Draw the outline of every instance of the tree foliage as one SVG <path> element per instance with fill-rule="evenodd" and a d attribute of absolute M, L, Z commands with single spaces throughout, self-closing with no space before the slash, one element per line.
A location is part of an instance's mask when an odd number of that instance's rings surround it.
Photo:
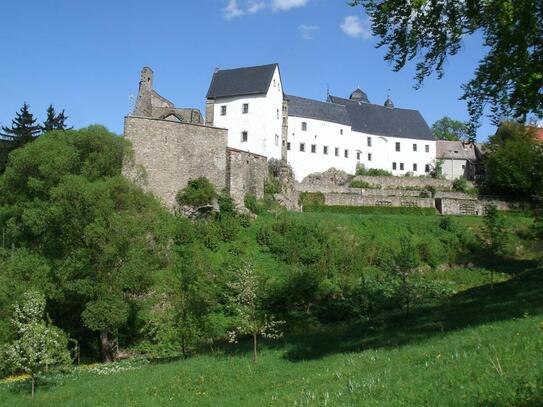
<path fill-rule="evenodd" d="M 443 76 L 447 59 L 460 51 L 465 37 L 481 32 L 487 52 L 476 69 L 474 78 L 464 85 L 462 99 L 466 100 L 471 119 L 470 126 L 473 134 L 486 105 L 490 106 L 492 118 L 496 124 L 504 117 L 514 117 L 524 120 L 531 114 L 543 117 L 543 46 L 543 3 L 538 0 L 489 0 L 485 1 L 467 0 L 415 0 L 353 0 L 350 5 L 363 5 L 371 19 L 373 34 L 381 39 L 377 45 L 389 47 L 384 59 L 391 62 L 395 71 L 402 69 L 408 61 L 421 57 L 416 65 L 416 82 L 419 87 L 425 78 L 436 72 L 439 79 Z"/>
<path fill-rule="evenodd" d="M 469 133 L 469 128 L 467 124 L 449 117 L 445 116 L 434 123 L 431 128 L 433 133 L 438 140 L 456 141 L 467 141 L 471 139 Z"/>
<path fill-rule="evenodd" d="M 201 177 L 193 180 L 189 180 L 188 185 L 177 194 L 176 199 L 178 204 L 196 207 L 207 205 L 211 204 L 213 200 L 218 196 L 213 185 L 206 177 Z"/>
<path fill-rule="evenodd" d="M 53 106 L 51 104 L 47 110 L 46 115 L 47 113 L 46 119 L 41 127 L 43 132 L 46 132 L 56 130 L 67 130 L 72 129 L 67 127 L 66 121 L 69 117 L 65 115 L 65 110 L 57 114 Z"/>

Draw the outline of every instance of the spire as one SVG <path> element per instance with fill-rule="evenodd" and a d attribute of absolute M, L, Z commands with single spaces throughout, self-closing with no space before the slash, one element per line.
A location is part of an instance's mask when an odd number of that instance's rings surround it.
<path fill-rule="evenodd" d="M 392 109 L 394 108 L 394 105 L 391 99 L 390 98 L 390 89 L 387 89 L 387 98 L 384 104 L 385 107 Z"/>
<path fill-rule="evenodd" d="M 352 92 L 350 96 L 350 100 L 366 103 L 369 103 L 369 100 L 367 94 L 364 92 L 358 87 L 355 91 Z"/>

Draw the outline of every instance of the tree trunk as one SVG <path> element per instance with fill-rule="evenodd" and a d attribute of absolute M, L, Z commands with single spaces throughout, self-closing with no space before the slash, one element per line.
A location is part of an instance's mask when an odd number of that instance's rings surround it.
<path fill-rule="evenodd" d="M 34 398 L 35 392 L 35 376 L 36 375 L 32 374 L 31 379 L 31 392 L 32 398 Z"/>
<path fill-rule="evenodd" d="M 257 362 L 257 333 L 255 332 L 253 332 L 253 362 Z"/>
<path fill-rule="evenodd" d="M 101 330 L 100 333 L 101 353 L 103 362 L 109 363 L 114 360 L 113 343 L 114 341 L 111 339 L 107 330 Z"/>

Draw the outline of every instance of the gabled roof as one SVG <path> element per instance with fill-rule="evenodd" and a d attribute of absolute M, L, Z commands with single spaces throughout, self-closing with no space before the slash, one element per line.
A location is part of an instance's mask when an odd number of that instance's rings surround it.
<path fill-rule="evenodd" d="M 436 143 L 436 155 L 438 159 L 453 159 L 475 161 L 477 160 L 477 157 L 475 145 L 471 143 L 459 141 L 452 141 L 438 140 Z"/>
<path fill-rule="evenodd" d="M 435 140 L 435 136 L 432 133 L 426 122 L 419 112 L 415 110 L 395 108 L 389 108 L 379 105 L 364 103 L 354 103 L 350 102 L 345 105 L 347 111 L 351 122 L 353 131 L 389 137 L 405 138 L 427 140 Z"/>
<path fill-rule="evenodd" d="M 223 70 L 219 70 L 214 73 L 206 98 L 215 98 L 237 96 L 263 94 L 267 93 L 274 74 L 276 69 L 278 69 L 278 64 L 269 64 L 269 65 Z"/>
<path fill-rule="evenodd" d="M 294 96 L 287 96 L 289 103 L 288 116 L 307 118 L 331 122 L 340 124 L 349 125 L 351 124 L 345 106 Z"/>

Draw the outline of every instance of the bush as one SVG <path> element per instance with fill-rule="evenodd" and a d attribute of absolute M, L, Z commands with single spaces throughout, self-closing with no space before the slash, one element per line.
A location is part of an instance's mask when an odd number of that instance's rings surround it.
<path fill-rule="evenodd" d="M 454 180 L 452 186 L 453 191 L 466 193 L 468 190 L 468 183 L 466 179 L 462 177 L 461 177 Z"/>
<path fill-rule="evenodd" d="M 256 196 L 253 194 L 246 194 L 244 198 L 244 204 L 246 208 L 250 211 L 255 214 L 260 214 L 262 209 L 259 205 Z"/>
<path fill-rule="evenodd" d="M 302 192 L 300 195 L 299 200 L 299 204 L 305 207 L 306 206 L 319 206 L 324 205 L 325 201 L 325 198 L 323 193 L 319 192 Z"/>
<path fill-rule="evenodd" d="M 352 182 L 351 180 L 350 187 L 352 188 L 371 189 L 372 187 L 372 185 L 367 182 L 359 180 L 353 180 Z"/>
<path fill-rule="evenodd" d="M 363 165 L 359 165 L 356 170 L 356 175 L 363 176 L 392 176 L 392 173 L 388 171 L 381 169 L 372 168 L 366 169 Z"/>
<path fill-rule="evenodd" d="M 428 185 L 425 188 L 431 195 L 432 198 L 434 198 L 436 194 L 437 190 L 434 186 Z"/>
<path fill-rule="evenodd" d="M 235 203 L 232 198 L 228 195 L 226 194 L 221 194 L 218 199 L 218 203 L 221 215 L 227 215 L 234 214 L 235 212 L 236 207 Z"/>
<path fill-rule="evenodd" d="M 210 205 L 217 196 L 217 194 L 213 185 L 206 177 L 201 177 L 194 180 L 190 180 L 185 188 L 178 192 L 176 199 L 179 205 L 186 205 L 196 207 L 207 205 Z"/>

